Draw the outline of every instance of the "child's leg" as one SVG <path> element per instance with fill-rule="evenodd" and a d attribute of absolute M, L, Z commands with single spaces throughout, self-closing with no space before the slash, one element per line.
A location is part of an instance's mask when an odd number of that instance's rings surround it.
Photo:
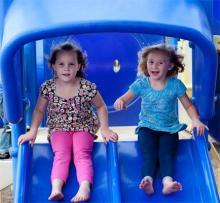
<path fill-rule="evenodd" d="M 146 128 L 141 128 L 138 133 L 138 142 L 139 142 L 142 155 L 143 162 L 142 165 L 142 179 L 139 185 L 140 189 L 144 190 L 149 195 L 154 193 L 153 184 L 153 179 L 155 172 L 157 164 L 158 156 L 158 137 L 153 130 Z"/>
<path fill-rule="evenodd" d="M 92 156 L 91 156 L 93 148 L 93 141 L 94 141 L 93 137 L 90 133 L 84 132 L 75 132 L 73 135 L 73 144 L 74 162 L 76 169 L 77 178 L 80 185 L 79 189 L 76 195 L 72 198 L 72 202 L 84 201 L 89 199 L 90 197 L 90 189 L 91 185 L 93 182 L 93 171 Z"/>
<path fill-rule="evenodd" d="M 63 186 L 67 179 L 69 171 L 69 166 L 71 161 L 72 147 L 72 137 L 71 133 L 58 131 L 58 132 L 53 133 L 51 137 L 51 145 L 54 153 L 54 157 L 52 170 L 51 174 L 52 190 L 50 195 L 48 199 L 51 200 L 59 200 L 63 198 L 62 189 Z"/>
<path fill-rule="evenodd" d="M 164 194 L 168 194 L 181 190 L 182 187 L 180 183 L 176 181 L 173 181 L 173 174 L 174 164 L 176 153 L 177 148 L 178 144 L 178 135 L 177 133 L 173 134 L 165 133 L 160 136 L 160 146 L 159 153 L 160 169 L 161 175 L 163 179 L 163 192 Z"/>

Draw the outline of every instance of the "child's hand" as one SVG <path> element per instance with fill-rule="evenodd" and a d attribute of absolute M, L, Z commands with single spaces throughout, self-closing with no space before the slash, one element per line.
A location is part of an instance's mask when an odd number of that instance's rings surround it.
<path fill-rule="evenodd" d="M 117 110 L 122 110 L 127 108 L 126 104 L 125 103 L 122 99 L 120 99 L 120 98 L 116 100 L 114 104 L 114 108 Z"/>
<path fill-rule="evenodd" d="M 193 121 L 192 119 L 192 125 L 191 129 L 194 130 L 192 129 L 196 128 L 197 135 L 201 135 L 200 136 L 204 134 L 206 128 L 206 130 L 209 130 L 209 128 L 203 123 L 198 119 L 194 119 Z"/>
<path fill-rule="evenodd" d="M 21 144 L 27 141 L 29 141 L 32 146 L 33 146 L 34 143 L 36 138 L 36 133 L 34 133 L 30 131 L 28 132 L 27 132 L 19 137 L 18 140 L 18 144 Z"/>
<path fill-rule="evenodd" d="M 116 142 L 118 140 L 118 136 L 116 132 L 115 134 L 115 132 L 108 128 L 106 129 L 101 130 L 101 132 L 103 139 L 105 143 L 109 142 L 110 140 L 114 142 Z"/>

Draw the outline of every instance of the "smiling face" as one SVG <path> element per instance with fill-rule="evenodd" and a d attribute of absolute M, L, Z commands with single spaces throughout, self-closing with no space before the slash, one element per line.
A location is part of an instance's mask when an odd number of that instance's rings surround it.
<path fill-rule="evenodd" d="M 147 69 L 149 76 L 152 80 L 163 81 L 165 81 L 166 80 L 168 71 L 172 69 L 173 65 L 170 61 L 169 57 L 164 53 L 160 51 L 153 51 L 149 53 L 147 57 Z"/>
<path fill-rule="evenodd" d="M 57 54 L 55 63 L 52 66 L 55 72 L 58 79 L 63 81 L 64 82 L 68 82 L 73 81 L 76 77 L 76 75 L 80 68 L 80 64 L 78 62 L 76 53 L 72 51 L 62 51 Z"/>

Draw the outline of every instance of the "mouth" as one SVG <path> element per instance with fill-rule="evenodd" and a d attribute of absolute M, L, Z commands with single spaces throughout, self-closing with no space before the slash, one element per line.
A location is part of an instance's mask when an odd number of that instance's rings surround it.
<path fill-rule="evenodd" d="M 71 75 L 69 74 L 62 74 L 63 76 L 68 77 Z"/>
<path fill-rule="evenodd" d="M 151 74 L 155 76 L 159 74 L 161 72 L 157 71 L 151 71 Z"/>

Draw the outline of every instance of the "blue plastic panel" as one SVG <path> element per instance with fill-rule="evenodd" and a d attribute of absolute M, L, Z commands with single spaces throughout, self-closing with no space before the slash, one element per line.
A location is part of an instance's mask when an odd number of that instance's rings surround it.
<path fill-rule="evenodd" d="M 52 47 L 57 44 L 67 41 L 73 41 L 80 45 L 82 49 L 86 54 L 88 58 L 88 62 L 87 67 L 85 70 L 86 74 L 86 78 L 97 84 L 97 87 L 104 99 L 110 111 L 114 109 L 112 106 L 115 100 L 125 92 L 136 78 L 137 72 L 138 57 L 137 53 L 142 47 L 150 44 L 161 43 L 165 41 L 164 37 L 155 35 L 149 35 L 130 33 L 93 33 L 91 34 L 82 34 L 55 38 L 44 40 L 44 54 L 42 54 L 42 59 L 49 55 Z M 43 81 L 52 77 L 51 70 L 45 60 L 43 65 L 38 64 L 40 70 L 44 64 L 44 69 L 43 74 L 39 74 L 38 80 Z M 114 60 L 118 60 L 120 66 L 118 71 L 115 71 L 114 66 Z M 38 52 L 42 51 L 40 46 Z"/>
<path fill-rule="evenodd" d="M 220 53 L 218 53 L 218 70 L 217 74 L 216 89 L 215 107 L 215 113 L 213 117 L 210 120 L 208 124 L 210 131 L 211 136 L 220 143 Z M 220 6 L 220 2 L 219 0 L 219 4 Z"/>
<path fill-rule="evenodd" d="M 44 40 L 37 43 L 37 78 L 41 83 L 38 84 L 38 90 L 43 81 L 52 77 L 52 71 L 44 57 L 49 55 L 52 47 L 55 45 L 69 40 L 74 41 L 81 46 L 82 50 L 86 52 L 88 59 L 88 64 L 86 70 L 86 78 L 97 84 L 97 87 L 101 94 L 108 108 L 110 114 L 109 117 L 109 124 L 112 126 L 136 125 L 138 122 L 138 117 L 140 110 L 140 102 L 136 101 L 129 105 L 129 109 L 123 112 L 114 111 L 113 104 L 116 99 L 127 91 L 132 82 L 136 79 L 137 74 L 138 52 L 142 47 L 150 44 L 161 43 L 165 41 L 164 36 L 129 33 L 95 33 L 91 34 L 84 34 L 60 37 Z M 120 67 L 119 71 L 114 70 L 114 60 L 118 60 Z M 46 125 L 45 121 L 42 125 Z M 36 96 L 38 96 L 37 92 Z"/>

